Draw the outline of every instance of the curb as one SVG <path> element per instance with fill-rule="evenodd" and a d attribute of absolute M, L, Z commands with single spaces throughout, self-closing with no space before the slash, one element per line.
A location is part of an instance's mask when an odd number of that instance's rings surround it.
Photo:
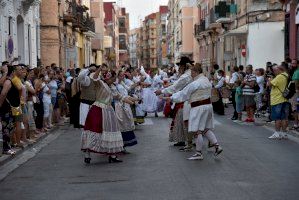
<path fill-rule="evenodd" d="M 27 150 L 36 146 L 37 145 L 44 139 L 48 136 L 54 133 L 63 127 L 64 127 L 68 124 L 65 124 L 61 126 L 56 126 L 52 129 L 46 134 L 44 134 L 37 138 L 35 143 L 31 144 L 29 144 L 25 145 L 25 147 L 21 149 L 13 149 L 17 152 L 16 153 L 15 155 L 8 155 L 2 154 L 4 155 L 0 156 L 0 167 L 17 157 L 21 154 Z"/>

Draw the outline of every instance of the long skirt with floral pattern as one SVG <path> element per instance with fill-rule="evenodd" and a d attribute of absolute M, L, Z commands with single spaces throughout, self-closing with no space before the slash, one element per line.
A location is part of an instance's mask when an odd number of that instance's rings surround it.
<path fill-rule="evenodd" d="M 2 128 L 3 140 L 3 152 L 5 152 L 11 149 L 10 142 L 10 137 L 13 131 L 15 126 L 14 125 L 14 119 L 10 112 L 8 112 L 1 115 Z"/>

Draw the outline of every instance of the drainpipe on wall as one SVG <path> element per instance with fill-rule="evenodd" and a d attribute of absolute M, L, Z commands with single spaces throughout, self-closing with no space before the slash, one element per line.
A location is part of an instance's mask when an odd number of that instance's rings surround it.
<path fill-rule="evenodd" d="M 60 14 L 61 0 L 58 0 L 58 26 L 59 42 L 59 67 L 63 66 L 62 65 L 62 57 L 61 52 L 62 54 L 61 37 L 60 22 L 60 16 L 61 18 Z"/>

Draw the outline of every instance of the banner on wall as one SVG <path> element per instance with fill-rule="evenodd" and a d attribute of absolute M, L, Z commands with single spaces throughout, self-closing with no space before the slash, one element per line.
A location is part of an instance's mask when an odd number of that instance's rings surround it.
<path fill-rule="evenodd" d="M 13 60 L 13 59 L 14 43 L 12 37 L 10 36 L 8 36 L 8 39 L 6 43 L 6 49 L 5 47 L 7 55 L 7 57 L 6 55 L 8 61 L 12 62 Z"/>

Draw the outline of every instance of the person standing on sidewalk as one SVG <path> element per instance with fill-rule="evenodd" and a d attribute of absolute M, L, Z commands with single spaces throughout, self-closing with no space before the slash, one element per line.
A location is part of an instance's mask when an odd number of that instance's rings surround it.
<path fill-rule="evenodd" d="M 11 138 L 13 134 L 14 129 L 16 128 L 15 125 L 17 115 L 21 115 L 20 108 L 20 99 L 19 92 L 16 86 L 12 83 L 11 79 L 12 79 L 14 75 L 15 67 L 13 66 L 7 66 L 7 68 L 5 67 L 5 71 L 4 71 L 6 78 L 6 80 L 4 81 L 0 96 L 0 113 L 2 126 L 3 142 L 3 152 L 4 154 L 13 155 L 16 153 L 13 149 L 12 151 L 11 142 Z M 19 112 L 12 112 L 12 109 L 15 109 L 15 111 L 19 110 Z"/>
<path fill-rule="evenodd" d="M 261 110 L 263 106 L 263 102 L 264 88 L 265 82 L 264 75 L 265 73 L 263 68 L 258 68 L 260 69 L 256 69 L 255 71 L 257 83 L 259 87 L 259 91 L 257 92 L 255 98 L 256 96 L 256 109 L 257 107 L 256 116 L 259 117 L 260 117 Z"/>
<path fill-rule="evenodd" d="M 239 73 L 239 69 L 236 65 L 233 69 L 233 72 L 230 80 L 229 81 L 229 85 L 231 89 L 232 93 L 232 102 L 234 109 L 234 113 L 232 118 L 230 119 L 234 120 L 237 120 L 238 118 L 238 113 L 236 109 L 236 103 L 235 98 L 237 85 L 237 81 L 242 79 L 240 74 Z"/>
<path fill-rule="evenodd" d="M 243 82 L 243 88 L 244 104 L 246 109 L 247 115 L 247 119 L 244 121 L 250 123 L 254 122 L 254 112 L 256 103 L 255 102 L 255 94 L 254 87 L 256 83 L 256 77 L 253 73 L 253 67 L 252 65 L 248 65 L 246 68 L 246 75 Z"/>
<path fill-rule="evenodd" d="M 225 74 L 223 70 L 217 70 L 217 74 L 215 80 L 214 78 L 213 85 L 215 89 L 217 89 L 219 96 L 219 100 L 216 102 L 214 102 L 212 103 L 214 112 L 218 114 L 219 115 L 224 115 L 225 113 L 225 109 L 223 101 L 223 97 L 221 91 L 225 84 Z"/>
<path fill-rule="evenodd" d="M 291 104 L 292 112 L 294 119 L 294 124 L 292 128 L 293 129 L 298 129 L 299 125 L 298 119 L 297 108 L 297 91 L 296 94 L 289 100 Z M 289 70 L 289 74 L 292 79 L 292 80 L 296 82 L 297 77 L 298 76 L 294 74 L 298 71 L 298 61 L 295 59 L 294 58 L 291 62 L 291 65 Z"/>
<path fill-rule="evenodd" d="M 283 95 L 283 93 L 288 83 L 288 77 L 289 77 L 284 67 L 276 65 L 273 65 L 273 69 L 274 73 L 277 76 L 272 80 L 270 80 L 271 91 L 270 95 L 271 109 L 271 119 L 276 121 L 275 122 L 275 132 L 268 138 L 271 139 L 278 139 L 287 138 L 288 117 L 289 115 L 289 105 L 288 101 Z"/>
<path fill-rule="evenodd" d="M 299 69 L 297 66 L 297 70 L 294 73 L 292 77 L 292 81 L 296 82 L 295 83 L 296 88 L 296 92 L 294 96 L 295 96 L 296 102 L 296 111 L 294 115 L 295 119 L 297 119 L 297 125 L 295 120 L 295 124 L 294 126 L 298 125 L 296 126 L 298 127 L 299 111 L 299 100 L 298 102 L 299 98 L 298 100 L 299 94 Z"/>
<path fill-rule="evenodd" d="M 267 62 L 266 65 L 266 71 L 264 79 L 266 84 L 265 90 L 265 94 L 266 102 L 267 112 L 269 115 L 267 122 L 271 122 L 272 121 L 271 116 L 271 108 L 270 97 L 271 89 L 270 85 L 272 85 L 268 82 L 274 78 L 274 74 L 272 66 L 272 63 L 271 62 Z"/>

